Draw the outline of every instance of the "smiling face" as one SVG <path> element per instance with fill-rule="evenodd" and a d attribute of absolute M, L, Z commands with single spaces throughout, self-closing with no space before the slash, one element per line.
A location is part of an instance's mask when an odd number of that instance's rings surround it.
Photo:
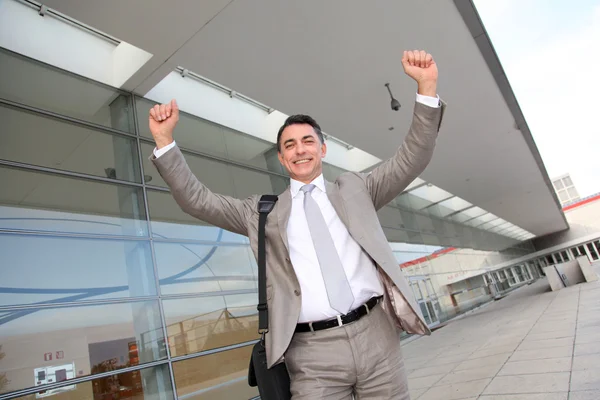
<path fill-rule="evenodd" d="M 322 173 L 322 159 L 326 154 L 326 145 L 320 141 L 319 137 L 311 125 L 307 124 L 300 123 L 286 126 L 281 135 L 279 142 L 279 151 L 278 155 L 281 163 L 287 170 L 291 178 L 306 184 L 311 182 Z"/>

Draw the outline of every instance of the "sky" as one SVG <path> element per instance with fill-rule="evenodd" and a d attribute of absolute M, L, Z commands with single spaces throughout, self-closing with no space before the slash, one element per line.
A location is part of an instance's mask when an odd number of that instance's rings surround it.
<path fill-rule="evenodd" d="M 600 192 L 600 113 L 598 96 L 600 92 L 600 0 L 474 0 L 475 4 L 527 121 L 550 177 L 554 178 L 569 172 L 581 197 Z"/>

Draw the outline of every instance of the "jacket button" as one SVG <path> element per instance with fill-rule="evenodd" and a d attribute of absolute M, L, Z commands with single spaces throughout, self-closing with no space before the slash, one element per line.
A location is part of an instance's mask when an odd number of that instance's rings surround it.
<path fill-rule="evenodd" d="M 294 293 L 296 296 L 300 296 L 300 292 L 297 288 L 295 291 L 294 289 Z"/>
<path fill-rule="evenodd" d="M 290 262 L 290 258 L 286 258 L 285 260 L 286 262 Z"/>

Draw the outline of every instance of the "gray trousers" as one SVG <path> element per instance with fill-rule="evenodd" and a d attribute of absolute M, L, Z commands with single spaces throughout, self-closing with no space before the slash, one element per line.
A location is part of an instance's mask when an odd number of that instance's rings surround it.
<path fill-rule="evenodd" d="M 370 313 L 353 323 L 339 327 L 314 332 L 296 333 L 285 356 L 286 367 L 290 373 L 292 400 L 310 399 L 347 400 L 355 399 L 384 400 L 409 400 L 408 384 L 400 345 L 399 332 L 379 303 Z"/>

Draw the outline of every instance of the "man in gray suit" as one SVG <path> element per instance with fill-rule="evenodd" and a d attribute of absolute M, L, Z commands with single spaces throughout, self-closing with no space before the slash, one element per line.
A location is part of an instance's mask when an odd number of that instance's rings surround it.
<path fill-rule="evenodd" d="M 289 117 L 278 133 L 279 159 L 290 175 L 290 186 L 282 193 L 267 221 L 267 299 L 270 329 L 266 336 L 268 367 L 284 361 L 290 374 L 293 399 L 371 399 L 409 399 L 409 394 L 399 338 L 400 331 L 425 335 L 431 333 L 391 250 L 375 212 L 400 194 L 427 166 L 432 156 L 445 105 L 437 95 L 437 66 L 431 55 L 423 51 L 405 51 L 402 60 L 404 72 L 418 83 L 418 90 L 412 123 L 407 136 L 396 155 L 367 174 L 350 172 L 340 175 L 335 182 L 324 181 L 322 173 L 322 162 L 327 150 L 320 127 L 310 116 L 298 115 Z M 169 104 L 157 105 L 150 110 L 149 125 L 157 146 L 151 159 L 168 185 L 175 200 L 184 211 L 204 221 L 227 230 L 248 236 L 255 256 L 258 248 L 258 194 L 242 200 L 213 193 L 194 176 L 173 139 L 173 131 L 178 120 L 178 107 L 174 100 Z"/>

